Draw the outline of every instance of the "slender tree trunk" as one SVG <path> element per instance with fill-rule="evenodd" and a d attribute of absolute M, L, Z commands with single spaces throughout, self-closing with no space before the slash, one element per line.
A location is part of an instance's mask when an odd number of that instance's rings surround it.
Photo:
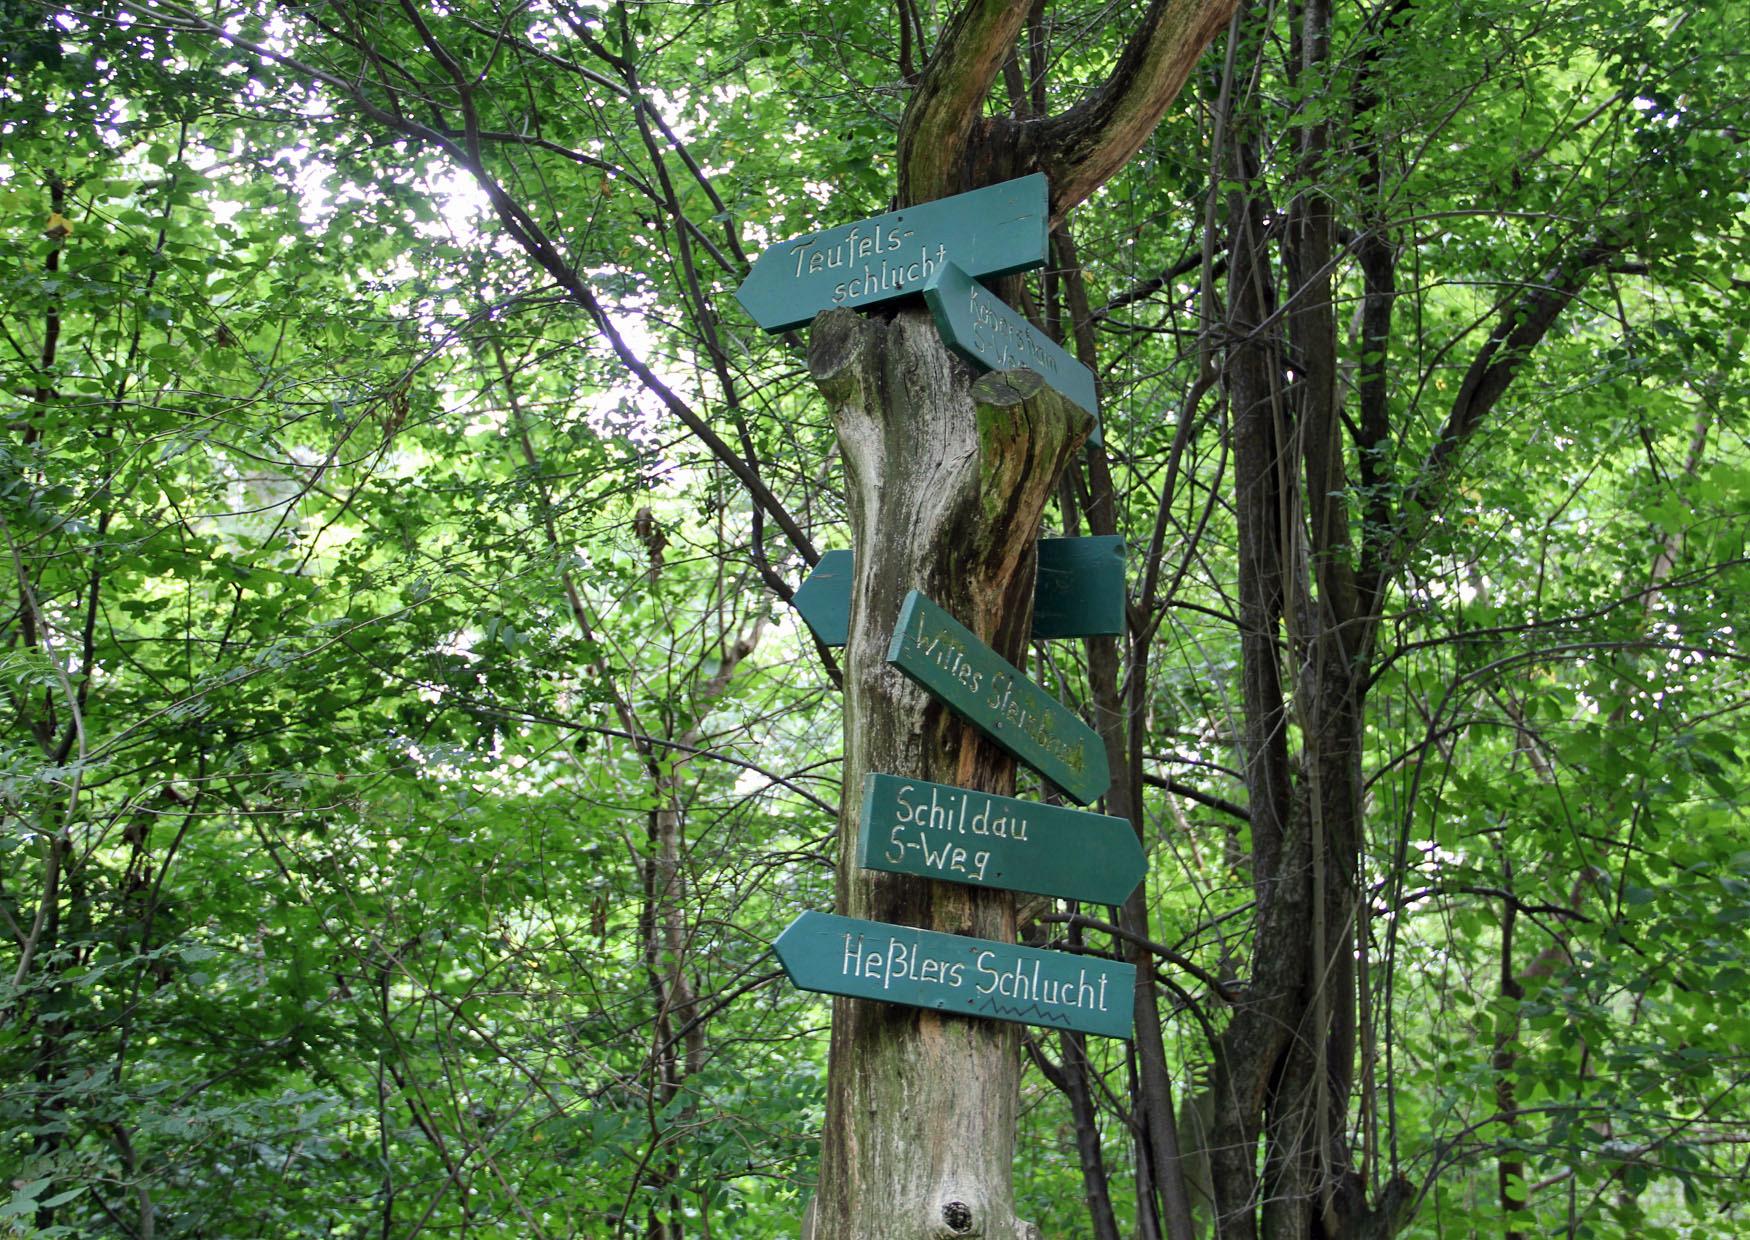
<path fill-rule="evenodd" d="M 1015 903 L 1011 894 L 859 870 L 854 860 L 859 790 L 867 772 L 893 773 L 1003 794 L 1014 789 L 1014 762 L 884 662 L 884 656 L 906 592 L 917 587 L 1012 663 L 1021 663 L 1029 627 L 1040 515 L 1064 464 L 1090 428 L 1089 420 L 1027 371 L 992 374 L 974 383 L 968 368 L 948 354 L 927 314 L 911 308 L 886 321 L 839 310 L 817 316 L 812 331 L 810 370 L 833 408 L 845 464 L 856 568 L 845 671 L 845 792 L 840 825 L 837 909 L 848 916 L 1014 942 Z M 817 1240 L 1008 1240 L 1035 1234 L 1013 1211 L 1012 1170 L 1020 1061 L 1017 1032 L 1011 1025 L 857 1000 L 835 1000 L 821 1178 L 813 1225 Z"/>
<path fill-rule="evenodd" d="M 1058 1035 L 1062 1053 L 1065 1093 L 1070 1103 L 1093 1240 L 1121 1240 L 1110 1196 L 1108 1175 L 1104 1163 L 1098 1124 L 1098 1113 L 1087 1081 L 1091 1067 L 1086 1056 L 1086 1040 L 1083 1034 L 1065 1032 Z"/>
<path fill-rule="evenodd" d="M 1524 1240 L 1525 1234 L 1515 1223 L 1516 1212 L 1525 1209 L 1525 1170 L 1522 1158 L 1513 1150 L 1512 1142 L 1519 1137 L 1516 1066 L 1517 1008 L 1512 1019 L 1502 1019 L 1495 1032 L 1491 1066 L 1496 1076 L 1495 1088 L 1497 1109 L 1502 1118 L 1504 1137 L 1497 1159 L 1497 1176 L 1503 1240 Z M 1500 960 L 1500 997 L 1513 1006 L 1524 997 L 1524 989 L 1515 973 L 1513 961 L 1518 904 L 1511 896 L 1513 885 L 1511 861 L 1503 857 L 1503 886 L 1509 897 L 1503 901 Z"/>
<path fill-rule="evenodd" d="M 1282 928 L 1276 942 L 1305 943 L 1299 884 L 1283 878 L 1305 873 L 1304 858 L 1283 855 L 1298 842 L 1289 840 L 1290 779 L 1278 640 L 1283 609 L 1283 537 L 1279 378 L 1282 370 L 1276 348 L 1262 326 L 1274 310 L 1273 280 L 1264 246 L 1264 204 L 1243 189 L 1228 198 L 1231 225 L 1229 337 L 1238 342 L 1226 359 L 1225 380 L 1232 412 L 1239 565 L 1240 632 L 1245 730 L 1241 740 L 1252 837 L 1252 876 L 1258 908 L 1252 984 L 1246 1001 L 1237 1006 L 1218 1045 L 1212 1085 L 1214 1107 L 1210 1156 L 1216 1199 L 1217 1235 L 1224 1240 L 1249 1240 L 1257 1235 L 1257 1148 L 1266 1096 L 1288 1028 L 1282 1024 L 1304 973 L 1304 956 L 1276 957 L 1265 952 L 1274 926 Z M 1257 161 L 1242 141 L 1234 151 L 1235 181 L 1249 189 Z"/>

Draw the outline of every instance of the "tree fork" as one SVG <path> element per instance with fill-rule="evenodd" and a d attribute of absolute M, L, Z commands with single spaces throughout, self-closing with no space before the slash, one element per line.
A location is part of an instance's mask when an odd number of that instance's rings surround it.
<path fill-rule="evenodd" d="M 1014 761 L 884 661 L 906 591 L 919 588 L 1009 661 L 1021 664 L 1030 627 L 1037 537 L 1042 513 L 1063 468 L 1091 429 L 1091 419 L 1027 371 L 1000 372 L 978 379 L 946 350 L 927 312 L 908 308 L 887 321 L 836 308 L 816 317 L 811 331 L 810 371 L 833 410 L 845 466 L 856 571 L 845 664 L 845 758 L 836 906 L 849 916 L 1013 943 L 1016 901 L 1008 893 L 860 870 L 855 861 L 859 790 L 868 772 L 900 774 L 1005 795 L 1014 790 Z M 1011 1181 L 1021 1054 L 1014 1026 L 840 997 L 835 1001 L 820 1185 L 811 1233 L 818 1240 L 1020 1240 L 1037 1232 L 1015 1216 Z"/>

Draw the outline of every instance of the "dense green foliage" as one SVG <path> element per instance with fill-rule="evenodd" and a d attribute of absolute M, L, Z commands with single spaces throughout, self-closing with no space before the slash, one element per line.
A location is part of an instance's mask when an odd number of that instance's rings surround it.
<path fill-rule="evenodd" d="M 50 4 L 0 0 L 0 519 L 6 704 L 0 808 L 0 1219 L 15 1235 L 794 1235 L 823 1118 L 826 1006 L 782 981 L 765 948 L 798 910 L 831 908 L 840 720 L 831 667 L 779 599 L 844 532 L 832 430 L 793 339 L 764 339 L 726 296 L 763 243 L 882 209 L 913 46 L 908 5 Z M 1248 8 L 1139 158 L 1071 220 L 1099 351 L 1106 442 L 1142 625 L 1158 627 L 1145 696 L 1151 919 L 1174 1004 L 1163 1012 L 1188 1134 L 1209 1106 L 1209 1036 L 1247 980 L 1250 901 L 1230 408 L 1217 372 L 1228 348 L 1227 238 L 1243 204 L 1324 196 L 1338 219 L 1336 385 L 1357 406 L 1382 365 L 1390 430 L 1341 496 L 1388 576 L 1366 689 L 1359 1042 L 1349 1126 L 1363 1182 L 1406 1176 L 1418 1206 L 1405 1234 L 1730 1235 L 1745 1230 L 1750 854 L 1743 771 L 1750 401 L 1746 19 L 1730 5 L 1434 0 L 1337 11 L 1330 59 L 1295 74 L 1290 14 Z M 1025 1088 L 1018 1195 L 1048 1236 L 1091 1234 L 1055 1042 Z M 1102 6 L 1057 3 L 995 108 L 1064 107 L 1109 68 L 1121 25 Z M 1452 430 L 1476 358 L 1564 280 L 1578 285 L 1477 423 Z M 1138 1228 L 1126 1048 L 1089 1046 L 1119 1223 Z M 1367 236 L 1396 255 L 1389 341 L 1362 330 Z M 1028 285 L 1042 323 L 1076 316 L 1070 277 L 1052 272 Z M 1079 700 L 1085 652 L 1054 642 L 1038 675 Z M 1304 510 L 1283 511 L 1284 545 L 1301 548 Z M 1078 524 L 1078 475 L 1055 522 Z"/>

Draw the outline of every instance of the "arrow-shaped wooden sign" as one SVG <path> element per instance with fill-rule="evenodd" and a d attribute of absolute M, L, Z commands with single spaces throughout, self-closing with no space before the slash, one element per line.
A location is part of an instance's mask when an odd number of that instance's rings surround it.
<path fill-rule="evenodd" d="M 1144 876 L 1147 864 L 1131 822 L 1121 818 L 872 772 L 865 780 L 858 844 L 858 862 L 864 868 L 1110 905 L 1123 904 Z"/>
<path fill-rule="evenodd" d="M 1125 620 L 1124 543 L 1120 536 L 1094 536 L 1079 538 L 1042 538 L 1039 543 L 1032 636 L 1040 640 L 1122 634 Z M 828 647 L 843 646 L 847 640 L 855 553 L 847 550 L 826 551 L 791 601 L 820 642 Z"/>
<path fill-rule="evenodd" d="M 800 914 L 772 945 L 792 983 L 804 990 L 889 1002 L 967 1016 L 974 1016 L 1129 1039 L 1131 1035 L 1135 969 L 1130 964 L 808 911 Z"/>
<path fill-rule="evenodd" d="M 1108 790 L 1110 779 L 1104 744 L 1086 724 L 919 591 L 909 591 L 885 659 L 1019 760 L 1034 768 L 1079 804 L 1087 804 Z"/>
<path fill-rule="evenodd" d="M 1095 426 L 1089 442 L 1101 443 L 1094 374 L 982 285 L 950 256 L 949 261 L 933 271 L 923 287 L 923 294 L 945 344 L 962 358 L 984 370 L 1029 369 L 1035 371 L 1054 389 L 1095 418 Z"/>
<path fill-rule="evenodd" d="M 859 308 L 922 291 L 925 282 L 951 262 L 975 276 L 993 277 L 1041 266 L 1046 258 L 1048 221 L 1047 184 L 1043 174 L 1036 174 L 778 243 L 761 252 L 735 296 L 759 326 L 771 333 L 805 325 L 820 311 L 837 306 Z"/>

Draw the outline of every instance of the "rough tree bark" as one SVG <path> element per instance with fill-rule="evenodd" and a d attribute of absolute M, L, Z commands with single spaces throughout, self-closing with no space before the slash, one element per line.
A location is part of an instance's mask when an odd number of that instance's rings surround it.
<path fill-rule="evenodd" d="M 1031 619 L 1035 548 L 1042 513 L 1061 469 L 1091 428 L 1091 420 L 1028 372 L 1005 372 L 978 379 L 947 352 L 927 314 L 913 308 L 887 321 L 831 310 L 814 321 L 810 358 L 813 375 L 832 406 L 844 455 L 857 570 L 845 664 L 845 789 L 855 790 L 869 771 L 895 773 L 997 793 L 1013 792 L 1014 761 L 885 663 L 884 656 L 907 590 L 920 589 L 1011 662 L 1021 663 Z M 822 1240 L 899 1240 L 1025 1237 L 1032 1230 L 1015 1218 L 1011 1182 L 1020 1057 L 1014 1026 L 841 998 L 834 1007 L 828 1106 L 814 1234 Z M 860 870 L 854 860 L 858 798 L 847 790 L 841 819 L 837 906 L 844 915 L 1012 942 L 1016 931 L 1014 898 L 1006 893 Z"/>

